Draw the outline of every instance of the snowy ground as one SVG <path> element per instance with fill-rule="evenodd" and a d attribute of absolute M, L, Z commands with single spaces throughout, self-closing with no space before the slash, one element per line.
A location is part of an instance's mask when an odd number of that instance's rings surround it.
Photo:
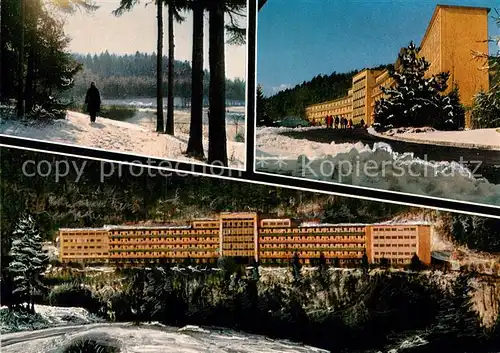
<path fill-rule="evenodd" d="M 0 124 L 0 133 L 15 136 L 83 146 L 121 152 L 127 152 L 139 155 L 200 163 L 199 161 L 185 157 L 183 153 L 185 152 L 189 138 L 189 111 L 175 111 L 175 136 L 155 133 L 155 116 L 151 109 L 140 109 L 134 117 L 126 122 L 122 122 L 98 117 L 96 123 L 90 124 L 88 115 L 69 111 L 66 119 L 53 122 L 42 126 L 11 120 L 1 119 Z M 236 134 L 240 133 L 245 135 L 245 126 L 243 121 L 237 124 L 233 121 L 228 121 L 227 128 L 227 150 L 229 166 L 233 168 L 243 168 L 245 157 L 245 143 L 234 141 Z M 208 156 L 208 126 L 204 124 L 204 142 L 205 156 Z M 235 107 L 235 111 L 244 111 L 244 107 Z"/>
<path fill-rule="evenodd" d="M 497 129 L 493 128 L 488 129 L 479 129 L 459 131 L 433 131 L 417 133 L 408 133 L 408 132 L 393 134 L 393 138 L 416 141 L 423 141 L 439 143 L 455 144 L 458 146 L 474 145 L 479 146 L 488 146 L 500 150 L 500 134 Z"/>
<path fill-rule="evenodd" d="M 260 336 L 219 329 L 205 329 L 195 326 L 188 326 L 181 328 L 168 327 L 157 324 L 136 326 L 129 324 L 97 324 L 88 326 L 72 327 L 65 331 L 61 328 L 41 330 L 24 334 L 19 333 L 2 335 L 2 352 L 17 353 L 35 352 L 40 353 L 59 352 L 71 343 L 87 339 L 92 339 L 98 342 L 107 343 L 112 346 L 119 347 L 121 353 L 151 353 L 176 352 L 180 353 L 209 352 L 219 353 L 226 352 L 256 353 L 285 352 L 295 353 L 310 352 L 327 352 L 323 350 L 282 340 L 275 340 Z"/>
<path fill-rule="evenodd" d="M 279 134 L 288 130 L 281 128 L 259 128 L 256 134 L 256 168 L 260 170 L 319 180 L 407 193 L 417 194 L 441 198 L 453 198 L 459 200 L 500 205 L 500 185 L 493 184 L 484 179 L 474 176 L 465 166 L 455 162 L 435 161 L 428 161 L 417 158 L 411 153 L 395 153 L 389 144 L 381 142 L 374 144 L 373 148 L 362 143 L 323 143 L 287 137 Z"/>

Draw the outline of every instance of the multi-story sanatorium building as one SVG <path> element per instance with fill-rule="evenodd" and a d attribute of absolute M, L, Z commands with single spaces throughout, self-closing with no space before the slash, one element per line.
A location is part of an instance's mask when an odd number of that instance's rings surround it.
<path fill-rule="evenodd" d="M 298 223 L 290 219 L 278 219 L 262 218 L 255 212 L 242 212 L 240 213 L 222 213 L 215 219 L 197 219 L 184 226 L 105 226 L 101 228 L 59 229 L 59 256 L 62 263 L 76 262 L 83 263 L 122 263 L 155 262 L 163 259 L 167 262 L 179 262 L 188 259 L 201 263 L 213 262 L 222 256 L 243 258 L 247 260 L 254 259 L 264 264 L 275 263 L 288 263 L 296 251 L 304 263 L 309 263 L 323 254 L 328 261 L 347 265 L 359 262 L 366 251 L 370 263 L 376 263 L 385 257 L 391 264 L 405 264 L 410 262 L 415 252 L 423 263 L 429 264 L 431 255 L 430 244 L 431 225 L 426 223 L 410 224 L 342 224 Z"/>
<path fill-rule="evenodd" d="M 476 7 L 437 5 L 420 45 L 419 55 L 431 63 L 427 75 L 437 74 L 441 72 L 449 72 L 448 91 L 456 84 L 459 88 L 462 105 L 471 106 L 475 95 L 482 90 L 488 90 L 489 84 L 489 78 L 487 70 L 481 70 L 482 62 L 473 59 L 472 52 L 488 53 L 488 14 L 491 9 Z M 325 116 L 330 115 L 351 118 L 356 125 L 362 119 L 370 126 L 373 122 L 375 102 L 384 95 L 380 87 L 389 87 L 394 83 L 387 70 L 363 70 L 352 78 L 352 87 L 345 97 L 308 106 L 305 113 L 307 119 L 316 123 L 323 123 Z M 470 117 L 467 113 L 465 124 L 467 128 L 471 126 Z"/>

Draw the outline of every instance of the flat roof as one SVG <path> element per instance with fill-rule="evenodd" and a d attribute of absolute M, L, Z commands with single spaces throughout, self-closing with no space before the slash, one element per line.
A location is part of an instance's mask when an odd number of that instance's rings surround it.
<path fill-rule="evenodd" d="M 420 225 L 432 225 L 431 222 L 422 221 L 418 221 L 398 222 L 386 221 L 388 222 L 370 223 L 322 223 L 304 222 L 298 226 L 301 227 L 331 227 L 335 226 L 339 227 L 340 226 L 344 227 L 375 226 L 397 226 Z"/>
<path fill-rule="evenodd" d="M 432 222 L 411 220 L 407 221 L 391 221 L 372 223 L 324 223 L 313 221 L 302 221 L 297 227 L 348 227 L 373 226 L 397 226 L 420 225 L 432 225 Z M 60 228 L 59 231 L 95 231 L 141 229 L 149 230 L 156 229 L 193 229 L 192 225 L 187 225 L 105 225 L 99 228 L 92 227 L 86 228 L 81 227 L 79 228 Z M 261 221 L 288 221 L 292 222 L 293 218 L 262 218 Z M 215 219 L 196 219 L 193 221 L 219 221 Z"/>
<path fill-rule="evenodd" d="M 107 230 L 103 227 L 97 228 L 93 227 L 89 227 L 87 228 L 83 227 L 80 227 L 76 228 L 59 228 L 59 231 L 73 231 L 77 230 L 77 231 L 81 230 L 92 231 L 99 231 Z"/>
<path fill-rule="evenodd" d="M 335 226 L 337 227 L 341 226 L 346 227 L 346 226 L 355 227 L 367 226 L 369 224 L 359 223 L 320 223 L 308 222 L 304 222 L 299 225 L 299 226 L 304 228 L 309 227 L 331 227 Z"/>
<path fill-rule="evenodd" d="M 120 230 L 135 229 L 149 229 L 147 230 L 154 229 L 189 229 L 193 227 L 190 225 L 181 225 L 161 226 L 153 226 L 135 225 L 137 226 L 131 225 L 107 225 L 103 227 L 106 229 Z"/>
<path fill-rule="evenodd" d="M 372 225 L 380 226 L 383 225 L 398 225 L 402 226 L 407 225 L 430 225 L 434 224 L 432 222 L 424 221 L 406 221 L 408 222 L 400 221 L 396 221 L 398 222 L 392 221 L 385 221 L 387 222 L 382 222 L 371 224 Z"/>

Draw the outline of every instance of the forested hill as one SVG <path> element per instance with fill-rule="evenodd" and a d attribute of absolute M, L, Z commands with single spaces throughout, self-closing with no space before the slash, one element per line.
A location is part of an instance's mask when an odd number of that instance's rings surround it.
<path fill-rule="evenodd" d="M 347 95 L 352 85 L 352 77 L 361 71 L 356 70 L 345 73 L 340 73 L 334 72 L 329 75 L 318 75 L 309 81 L 305 81 L 301 84 L 289 89 L 281 91 L 273 96 L 266 98 L 265 104 L 267 114 L 274 120 L 289 115 L 300 116 L 305 117 L 305 108 L 309 105 L 339 98 Z M 385 64 L 372 69 L 386 69 Z"/>
<path fill-rule="evenodd" d="M 75 84 L 69 95 L 78 96 L 84 95 L 91 81 L 95 81 L 105 98 L 123 98 L 156 97 L 156 54 L 138 53 L 131 55 L 121 55 L 111 54 L 107 51 L 98 55 L 91 55 L 73 54 L 74 59 L 84 67 L 75 77 Z M 174 96 L 188 99 L 191 95 L 191 65 L 189 61 L 176 61 L 174 65 Z M 226 80 L 226 98 L 230 100 L 245 100 L 245 83 L 242 79 Z M 163 62 L 164 84 L 164 94 L 167 95 L 168 60 L 165 56 Z M 210 76 L 209 72 L 205 70 L 204 79 L 205 93 L 208 97 L 208 85 Z"/>

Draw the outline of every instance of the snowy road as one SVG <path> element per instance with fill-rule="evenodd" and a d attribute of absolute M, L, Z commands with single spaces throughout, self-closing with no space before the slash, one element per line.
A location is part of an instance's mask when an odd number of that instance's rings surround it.
<path fill-rule="evenodd" d="M 256 168 L 262 171 L 318 180 L 427 196 L 496 205 L 500 205 L 500 151 L 432 145 L 383 139 L 372 135 L 361 129 L 345 130 L 337 130 L 313 127 L 297 129 L 273 128 L 258 128 L 256 132 Z"/>
<path fill-rule="evenodd" d="M 107 324 L 94 324 L 79 326 L 58 327 L 35 331 L 21 332 L 2 335 L 1 339 L 2 353 L 46 353 L 59 352 L 71 342 L 82 339 L 94 338 L 97 342 L 107 342 L 112 345 L 119 346 L 121 353 L 152 353 L 175 352 L 181 353 L 196 352 L 212 352 L 219 353 L 236 352 L 247 353 L 281 352 L 286 353 L 327 352 L 323 350 L 282 340 L 275 340 L 260 336 L 218 329 L 205 329 L 194 326 L 187 326 L 182 329 L 171 327 L 147 325 L 135 326 L 129 323 L 109 323 Z"/>

